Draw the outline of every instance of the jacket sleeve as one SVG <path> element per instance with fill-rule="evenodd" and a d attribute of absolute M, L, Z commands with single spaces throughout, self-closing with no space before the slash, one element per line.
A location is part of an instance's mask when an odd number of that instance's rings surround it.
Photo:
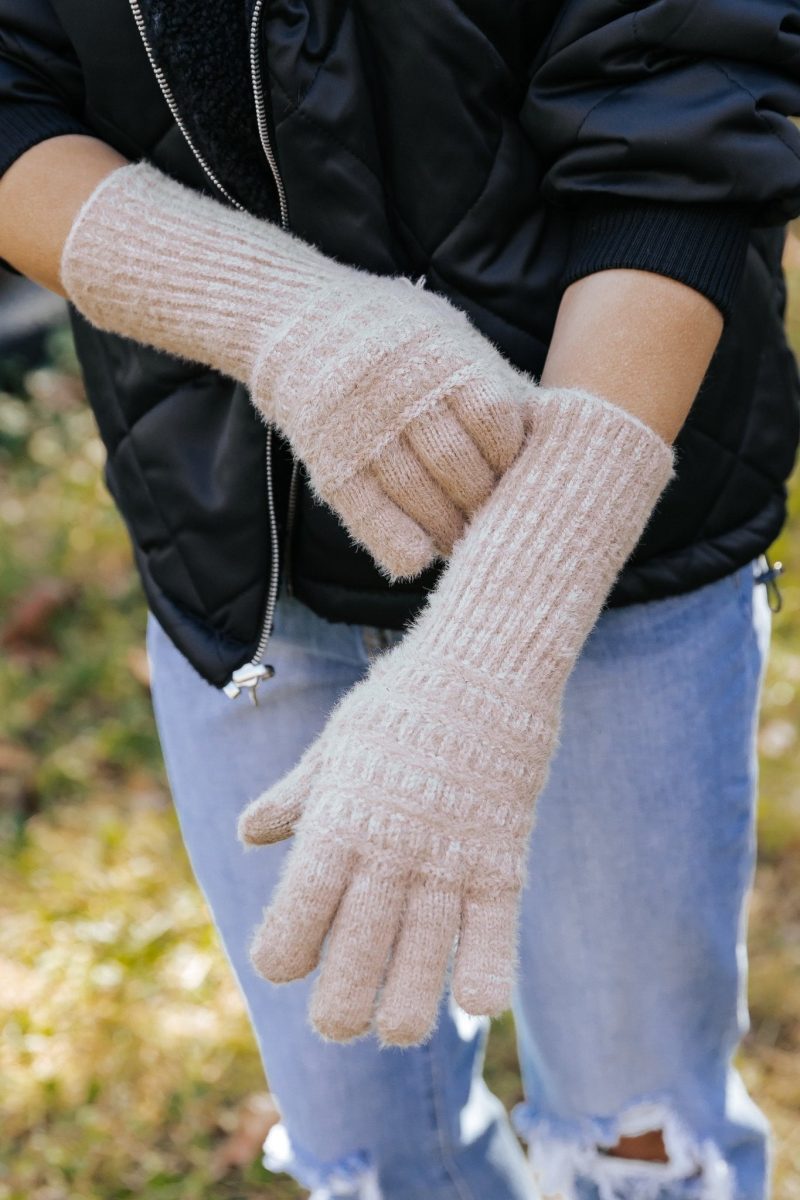
<path fill-rule="evenodd" d="M 48 138 L 65 134 L 91 134 L 81 118 L 83 107 L 83 85 L 79 66 L 57 18 L 48 0 L 0 0 L 0 176 L 29 148 Z"/>
<path fill-rule="evenodd" d="M 616 267 L 632 267 L 671 276 L 706 294 L 725 314 L 729 311 L 743 267 L 749 230 L 756 224 L 781 224 L 800 212 L 800 132 L 790 117 L 800 112 L 800 0 L 565 0 L 534 69 L 521 116 L 523 125 L 545 161 L 544 194 L 547 200 L 571 211 L 572 247 L 563 286 L 585 275 Z"/>

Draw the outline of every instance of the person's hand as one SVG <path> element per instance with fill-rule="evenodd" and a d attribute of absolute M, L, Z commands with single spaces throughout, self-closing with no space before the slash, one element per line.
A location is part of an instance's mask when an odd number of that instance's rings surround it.
<path fill-rule="evenodd" d="M 391 577 L 415 576 L 437 556 L 448 556 L 464 528 L 519 452 L 524 438 L 521 399 L 530 382 L 506 361 L 455 306 L 404 279 L 376 276 L 338 263 L 279 228 L 181 186 L 145 163 L 118 169 L 105 178 L 80 211 L 67 240 L 62 259 L 62 282 L 72 302 L 93 324 L 220 370 L 247 385 L 260 413 L 287 435 L 317 494 L 336 511 L 351 534 Z"/>
<path fill-rule="evenodd" d="M 448 557 L 465 527 L 519 453 L 524 439 L 523 402 L 531 381 L 511 366 L 450 302 L 403 279 L 378 277 L 333 263 L 319 275 L 313 298 L 292 327 L 266 339 L 250 381 L 255 404 L 286 433 L 318 496 L 335 510 L 355 540 L 367 548 L 390 577 L 413 577 L 438 557 Z"/>
<path fill-rule="evenodd" d="M 324 939 L 330 934 L 311 1010 L 312 1024 L 326 1038 L 344 1042 L 368 1031 L 380 992 L 376 1028 L 384 1043 L 406 1045 L 421 1041 L 433 1026 L 454 941 L 460 933 L 453 983 L 454 998 L 470 1013 L 499 1013 L 507 1006 L 513 973 L 515 920 L 534 805 L 556 732 L 556 714 L 537 722 L 527 688 L 445 659 L 421 658 L 410 641 L 384 656 L 341 703 L 319 739 L 290 775 L 244 812 L 239 836 L 249 844 L 266 844 L 296 832 L 290 860 L 251 952 L 253 963 L 262 976 L 278 984 L 302 977 L 316 967 Z"/>
<path fill-rule="evenodd" d="M 671 448 L 636 418 L 584 392 L 529 390 L 531 432 L 525 448 L 469 528 L 416 627 L 340 703 L 323 732 L 292 773 L 243 812 L 239 836 L 247 844 L 266 844 L 296 834 L 284 874 L 251 949 L 254 966 L 276 984 L 303 977 L 316 966 L 328 938 L 310 1017 L 322 1036 L 346 1041 L 369 1030 L 377 1003 L 376 1028 L 384 1042 L 403 1045 L 422 1041 L 433 1025 L 453 944 L 457 942 L 452 993 L 466 1011 L 496 1014 L 507 1006 L 513 979 L 517 912 L 535 800 L 544 783 L 558 728 L 563 687 L 614 579 L 637 540 L 672 470 Z"/>

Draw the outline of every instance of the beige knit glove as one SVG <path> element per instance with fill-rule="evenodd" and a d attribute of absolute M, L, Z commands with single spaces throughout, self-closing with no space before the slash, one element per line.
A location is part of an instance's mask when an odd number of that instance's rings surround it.
<path fill-rule="evenodd" d="M 95 325 L 222 371 L 249 387 L 257 409 L 288 437 L 318 495 L 336 511 L 350 532 L 392 577 L 415 576 L 439 554 L 448 555 L 469 518 L 519 452 L 525 435 L 519 401 L 528 383 L 451 303 L 402 279 L 376 276 L 340 264 L 272 224 L 234 210 L 186 188 L 144 163 L 115 170 L 98 188 L 78 215 L 63 252 L 62 281 L 71 301 Z"/>
<path fill-rule="evenodd" d="M 672 470 L 672 451 L 654 432 L 620 409 L 583 392 L 532 390 L 532 431 L 526 447 L 467 532 L 416 627 L 341 701 L 325 729 L 292 773 L 246 809 L 240 821 L 240 838 L 257 845 L 297 834 L 283 875 L 251 950 L 256 970 L 275 983 L 301 978 L 314 968 L 329 937 L 312 1003 L 312 1023 L 325 1037 L 346 1041 L 370 1028 L 378 994 L 377 1030 L 384 1043 L 408 1045 L 425 1038 L 433 1024 L 455 938 L 454 997 L 468 1013 L 495 1014 L 507 1007 L 514 974 L 517 914 L 535 798 L 542 789 L 557 736 L 563 687 L 617 574 L 634 547 Z"/>

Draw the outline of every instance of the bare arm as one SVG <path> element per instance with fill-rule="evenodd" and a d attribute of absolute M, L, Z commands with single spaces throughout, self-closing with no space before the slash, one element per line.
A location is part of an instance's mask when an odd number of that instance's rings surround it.
<path fill-rule="evenodd" d="M 38 144 L 22 155 L 0 180 L 0 256 L 25 275 L 59 294 L 64 294 L 60 278 L 60 263 L 63 246 L 78 212 L 104 177 L 127 161 L 114 150 L 98 139 L 74 135 L 53 138 Z"/>
<path fill-rule="evenodd" d="M 722 318 L 712 303 L 695 291 L 668 278 L 641 271 L 617 270 L 599 273 L 577 281 L 565 292 L 542 380 L 546 386 L 578 387 L 601 395 L 636 414 L 669 441 L 676 436 L 694 400 L 722 330 Z M 63 295 L 59 271 L 63 245 L 80 208 L 104 177 L 126 162 L 116 151 L 97 139 L 70 135 L 47 140 L 24 153 L 0 181 L 0 255 L 27 276 Z"/>
<path fill-rule="evenodd" d="M 637 270 L 614 270 L 595 274 L 575 282 L 564 294 L 541 383 L 549 387 L 576 387 L 602 396 L 642 419 L 666 440 L 673 441 L 691 408 L 722 332 L 723 319 L 716 307 L 698 292 L 669 278 Z"/>
<path fill-rule="evenodd" d="M 591 275 L 572 284 L 563 298 L 542 381 L 547 386 L 574 386 L 601 395 L 639 417 L 670 443 L 674 440 L 690 410 L 723 329 L 722 317 L 714 305 L 699 293 L 671 279 L 642 271 L 616 270 Z M 614 1156 L 665 1163 L 668 1159 L 662 1133 L 655 1130 L 633 1137 L 622 1137 L 610 1153 Z"/>

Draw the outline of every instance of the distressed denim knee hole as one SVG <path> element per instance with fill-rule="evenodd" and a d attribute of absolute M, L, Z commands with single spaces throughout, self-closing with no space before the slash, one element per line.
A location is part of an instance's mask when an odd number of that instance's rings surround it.
<path fill-rule="evenodd" d="M 637 1135 L 625 1135 L 620 1138 L 616 1145 L 608 1149 L 597 1147 L 610 1156 L 626 1160 L 666 1163 L 670 1160 L 666 1150 L 664 1132 L 659 1129 L 653 1129 Z"/>
<path fill-rule="evenodd" d="M 734 1176 L 719 1147 L 711 1140 L 696 1138 L 667 1101 L 645 1101 L 632 1106 L 614 1118 L 563 1119 L 546 1116 L 523 1104 L 514 1111 L 514 1123 L 520 1135 L 528 1144 L 530 1161 L 544 1196 L 556 1195 L 562 1200 L 581 1200 L 588 1192 L 600 1200 L 703 1200 L 734 1200 Z M 624 1138 L 634 1138 L 651 1131 L 662 1132 L 666 1162 L 623 1157 L 611 1153 Z"/>

